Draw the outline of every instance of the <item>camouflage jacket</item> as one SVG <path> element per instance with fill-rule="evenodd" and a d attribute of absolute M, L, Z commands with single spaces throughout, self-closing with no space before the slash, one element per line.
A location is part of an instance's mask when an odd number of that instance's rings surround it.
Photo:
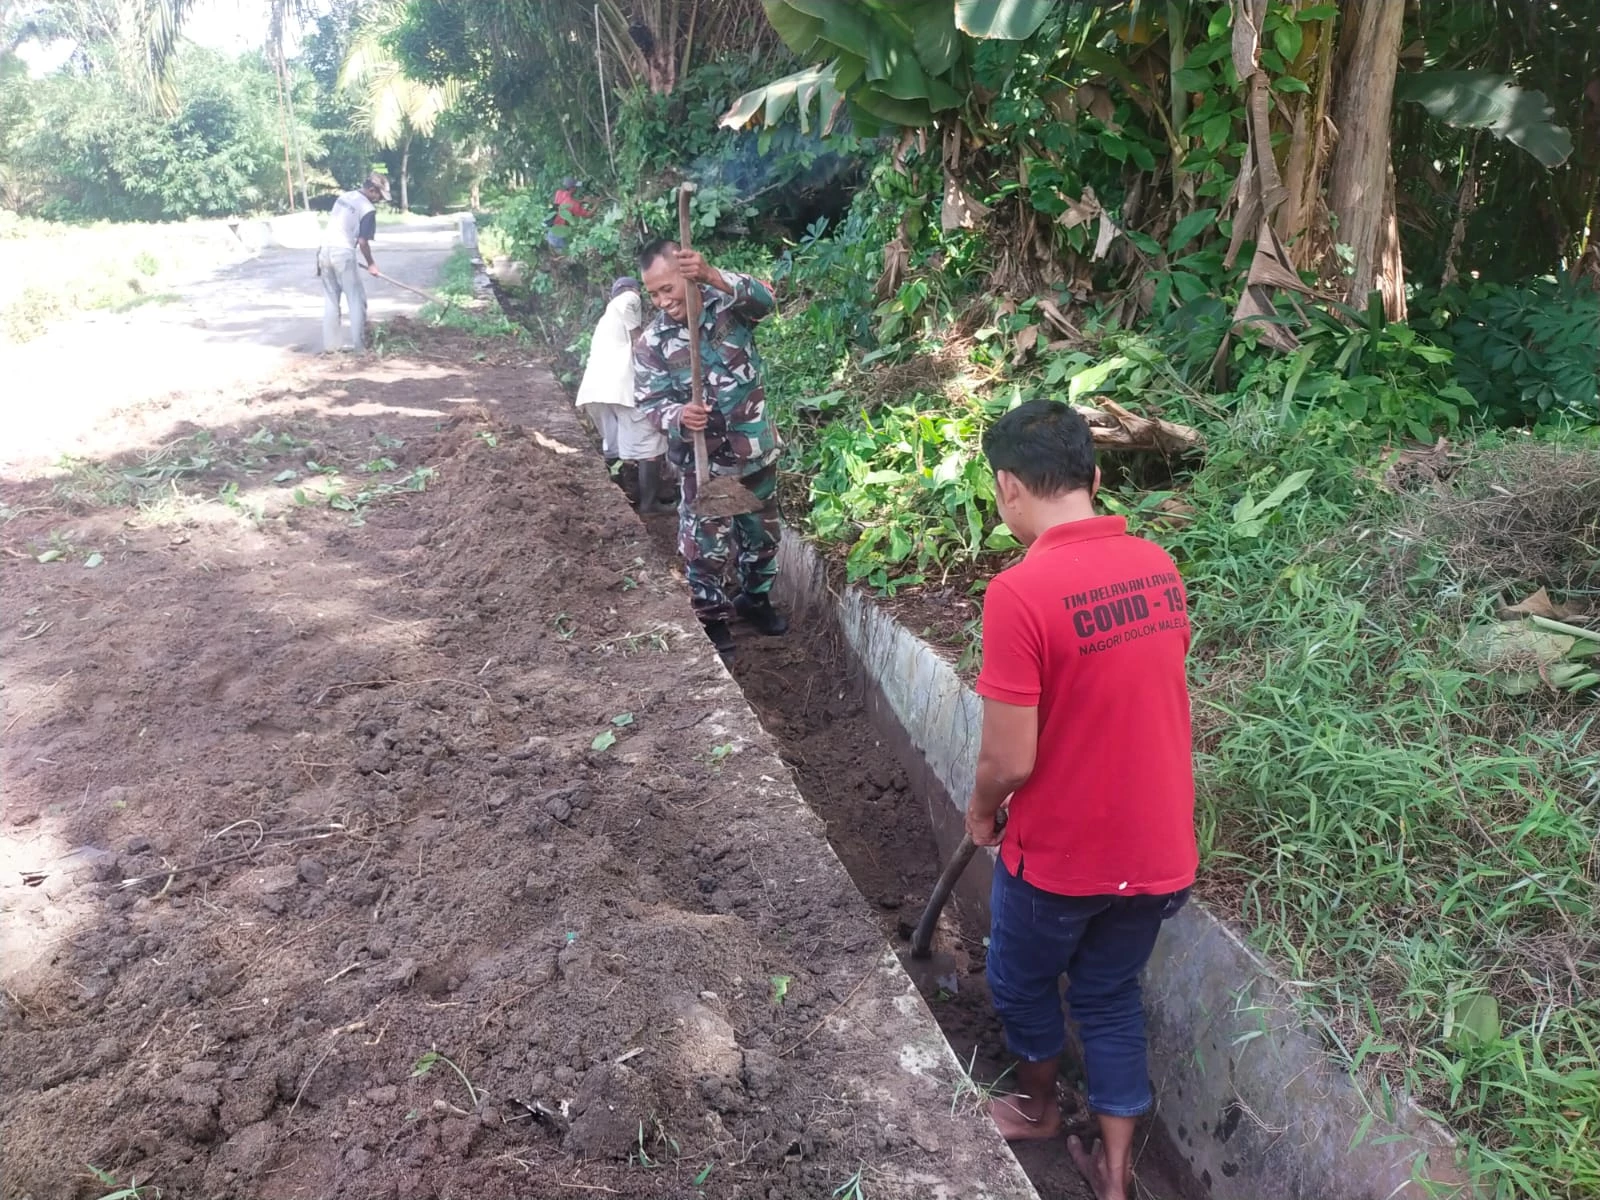
<path fill-rule="evenodd" d="M 711 410 L 706 431 L 708 456 L 713 474 L 740 475 L 756 472 L 777 460 L 781 443 L 766 411 L 762 365 L 754 340 L 755 325 L 776 306 L 769 288 L 749 276 L 724 270 L 723 277 L 735 288 L 731 295 L 702 284 L 701 353 L 706 403 Z M 669 438 L 669 456 L 680 466 L 692 466 L 692 441 L 678 423 L 680 411 L 692 399 L 689 345 L 686 326 L 659 312 L 643 330 L 634 344 L 635 404 Z"/>

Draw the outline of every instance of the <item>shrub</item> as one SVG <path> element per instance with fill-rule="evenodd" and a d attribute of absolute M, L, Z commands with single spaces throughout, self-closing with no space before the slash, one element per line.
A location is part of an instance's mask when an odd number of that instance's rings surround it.
<path fill-rule="evenodd" d="M 1479 282 L 1468 289 L 1450 288 L 1431 298 L 1431 321 L 1439 331 L 1439 343 L 1452 349 L 1461 384 L 1474 395 L 1490 417 L 1503 425 L 1555 420 L 1595 421 L 1597 414 L 1597 389 L 1600 379 L 1600 294 L 1588 285 L 1565 279 L 1543 278 L 1516 287 Z"/>

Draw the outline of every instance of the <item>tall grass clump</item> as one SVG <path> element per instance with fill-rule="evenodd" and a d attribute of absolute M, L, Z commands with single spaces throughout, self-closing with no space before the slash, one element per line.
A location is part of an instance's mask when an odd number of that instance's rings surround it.
<path fill-rule="evenodd" d="M 1600 746 L 1592 697 L 1544 689 L 1509 695 L 1462 651 L 1464 632 L 1537 586 L 1571 589 L 1594 574 L 1593 523 L 1600 514 L 1600 454 L 1548 446 L 1483 448 L 1448 481 L 1430 479 L 1416 494 L 1393 494 L 1370 454 L 1354 454 L 1330 423 L 1264 433 L 1247 407 L 1213 434 L 1213 453 L 1184 494 L 1196 512 L 1182 529 L 1157 533 L 1183 564 L 1198 634 L 1194 688 L 1207 895 L 1221 913 L 1237 917 L 1291 981 L 1333 1051 L 1384 1095 L 1404 1090 L 1464 1136 L 1471 1170 L 1499 1197 L 1568 1197 L 1600 1195 L 1600 822 Z M 1238 520 L 1239 499 L 1303 470 L 1307 481 L 1258 527 Z M 1543 513 L 1542 540 L 1504 537 L 1535 510 Z M 1564 505 L 1525 502 L 1559 478 Z"/>

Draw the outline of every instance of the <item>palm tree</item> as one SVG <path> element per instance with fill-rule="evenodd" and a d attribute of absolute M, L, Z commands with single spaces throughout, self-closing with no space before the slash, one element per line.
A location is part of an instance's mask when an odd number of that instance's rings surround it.
<path fill-rule="evenodd" d="M 66 39 L 76 43 L 79 55 L 87 55 L 92 47 L 105 47 L 114 53 L 113 64 L 141 100 L 171 113 L 177 101 L 172 88 L 170 71 L 186 20 L 196 0 L 131 0 L 121 3 L 102 3 L 97 0 L 0 0 L 0 43 L 8 54 L 28 40 Z"/>
<path fill-rule="evenodd" d="M 415 135 L 430 137 L 440 117 L 457 102 L 460 87 L 453 79 L 434 85 L 408 77 L 389 45 L 405 17 L 405 0 L 383 0 L 364 15 L 341 68 L 339 84 L 355 93 L 368 131 L 380 148 L 401 150 L 400 207 L 408 211 L 408 171 L 410 144 Z"/>
<path fill-rule="evenodd" d="M 280 122 L 284 146 L 284 160 L 289 209 L 295 206 L 294 187 L 295 179 L 291 164 L 291 147 L 298 170 L 302 203 L 309 212 L 309 198 L 303 157 L 295 132 L 298 128 L 293 103 L 293 86 L 285 54 L 285 27 L 288 19 L 303 20 L 311 9 L 306 0 L 269 0 L 268 27 L 265 51 L 276 77 Z"/>

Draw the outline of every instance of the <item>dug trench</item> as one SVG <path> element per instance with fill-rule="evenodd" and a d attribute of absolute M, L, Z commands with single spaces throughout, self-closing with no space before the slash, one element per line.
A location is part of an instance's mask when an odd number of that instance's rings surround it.
<path fill-rule="evenodd" d="M 848 651 L 828 604 L 810 603 L 795 611 L 788 635 L 770 639 L 739 623 L 732 672 L 765 729 L 774 737 L 809 806 L 825 820 L 827 837 L 923 996 L 965 1072 L 958 1103 L 977 1107 L 1006 1092 L 1010 1057 L 985 984 L 986 917 L 973 868 L 943 913 L 931 959 L 920 963 L 909 955 L 909 937 L 944 866 L 932 821 L 956 822 L 955 810 L 884 705 L 875 702 L 872 685 Z M 1091 1195 L 1065 1148 L 1070 1134 L 1093 1139 L 1093 1119 L 1082 1103 L 1082 1066 L 1068 1057 L 1057 1093 L 1065 1127 L 1061 1139 L 1013 1145 L 1013 1151 L 1043 1200 L 1079 1200 Z M 1198 1200 L 1206 1194 L 1157 1122 L 1145 1121 L 1136 1140 L 1137 1195 L 1146 1200 Z M 676 560 L 676 517 L 647 518 L 657 560 L 669 568 Z"/>
<path fill-rule="evenodd" d="M 583 444 L 573 412 L 541 367 L 416 331 L 412 359 L 324 364 L 290 386 L 208 410 L 204 429 L 178 424 L 185 402 L 127 426 L 138 444 L 67 476 L 19 472 L 4 479 L 4 776 L 0 816 L 0 1197 L 11 1200 L 131 1195 L 269 1200 L 593 1195 L 798 1200 L 1030 1195 L 1016 1162 L 961 1095 L 956 1065 L 762 729 L 694 626 L 681 585 Z M 904 895 L 920 885 L 889 870 L 879 886 Z M 345 506 L 316 499 L 339 477 Z"/>

